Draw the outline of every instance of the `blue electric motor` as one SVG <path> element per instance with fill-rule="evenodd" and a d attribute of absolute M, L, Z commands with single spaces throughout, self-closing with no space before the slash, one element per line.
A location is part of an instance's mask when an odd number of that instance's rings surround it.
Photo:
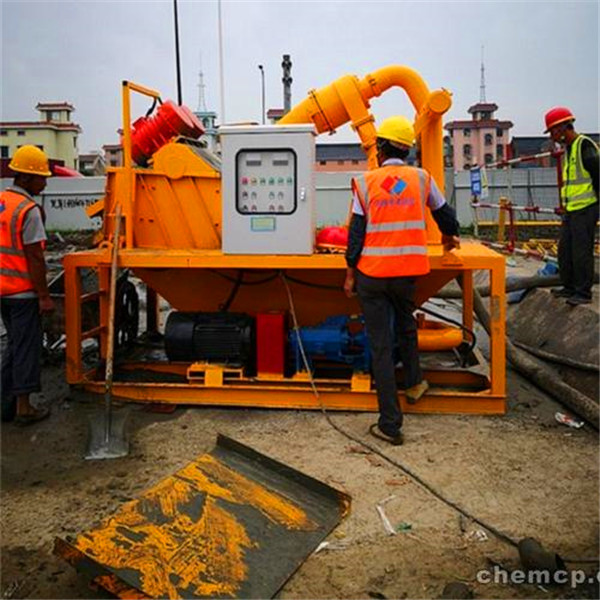
<path fill-rule="evenodd" d="M 370 366 L 370 355 L 363 316 L 357 316 L 339 315 L 330 317 L 317 326 L 300 328 L 300 336 L 312 372 L 313 369 L 313 360 L 320 359 L 350 365 L 356 370 L 367 371 Z M 290 331 L 288 337 L 292 356 L 295 362 L 296 372 L 304 370 L 304 366 L 298 342 L 296 331 Z"/>

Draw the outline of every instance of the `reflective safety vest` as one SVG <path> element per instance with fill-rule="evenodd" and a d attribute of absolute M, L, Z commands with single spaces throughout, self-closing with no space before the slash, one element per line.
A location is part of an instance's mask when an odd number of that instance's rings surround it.
<path fill-rule="evenodd" d="M 580 210 L 585 208 L 593 204 L 598 200 L 593 188 L 591 175 L 584 167 L 582 159 L 581 146 L 584 139 L 595 145 L 594 141 L 580 134 L 572 143 L 568 157 L 565 154 L 565 159 L 563 167 L 563 185 L 561 190 L 561 194 L 565 208 L 569 212 Z"/>
<path fill-rule="evenodd" d="M 35 290 L 30 277 L 22 239 L 24 221 L 27 213 L 36 206 L 35 202 L 26 196 L 10 190 L 0 193 L 0 296 L 10 295 Z"/>
<path fill-rule="evenodd" d="M 431 177 L 425 170 L 403 165 L 389 165 L 370 171 L 352 180 L 353 190 L 361 205 L 366 218 L 366 233 L 363 247 L 357 267 L 360 272 L 370 277 L 390 277 L 423 275 L 431 271 L 427 254 L 425 208 L 431 185 Z"/>

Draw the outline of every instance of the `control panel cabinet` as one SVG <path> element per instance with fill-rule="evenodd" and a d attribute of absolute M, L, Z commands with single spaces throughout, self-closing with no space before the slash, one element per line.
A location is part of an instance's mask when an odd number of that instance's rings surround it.
<path fill-rule="evenodd" d="M 287 125 L 281 126 L 222 126 L 220 130 L 223 165 L 222 176 L 223 253 L 228 254 L 252 254 L 307 255 L 313 253 L 315 226 L 315 190 L 314 175 L 315 153 L 315 130 L 313 125 Z"/>

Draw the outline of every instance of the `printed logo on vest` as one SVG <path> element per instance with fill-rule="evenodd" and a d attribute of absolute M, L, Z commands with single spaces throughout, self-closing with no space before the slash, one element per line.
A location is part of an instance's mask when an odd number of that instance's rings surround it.
<path fill-rule="evenodd" d="M 407 186 L 407 185 L 401 178 L 388 176 L 384 180 L 381 185 L 382 189 L 389 193 L 397 195 L 401 194 Z"/>

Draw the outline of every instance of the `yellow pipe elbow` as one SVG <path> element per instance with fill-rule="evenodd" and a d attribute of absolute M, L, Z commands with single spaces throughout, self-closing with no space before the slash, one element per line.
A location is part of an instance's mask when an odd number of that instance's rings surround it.
<path fill-rule="evenodd" d="M 372 73 L 365 76 L 359 83 L 361 92 L 366 99 L 379 96 L 385 91 L 391 87 L 402 87 L 407 93 L 412 103 L 418 112 L 426 101 L 429 96 L 429 90 L 426 84 L 420 75 L 414 70 L 408 67 L 401 65 L 390 65 L 377 70 Z"/>

